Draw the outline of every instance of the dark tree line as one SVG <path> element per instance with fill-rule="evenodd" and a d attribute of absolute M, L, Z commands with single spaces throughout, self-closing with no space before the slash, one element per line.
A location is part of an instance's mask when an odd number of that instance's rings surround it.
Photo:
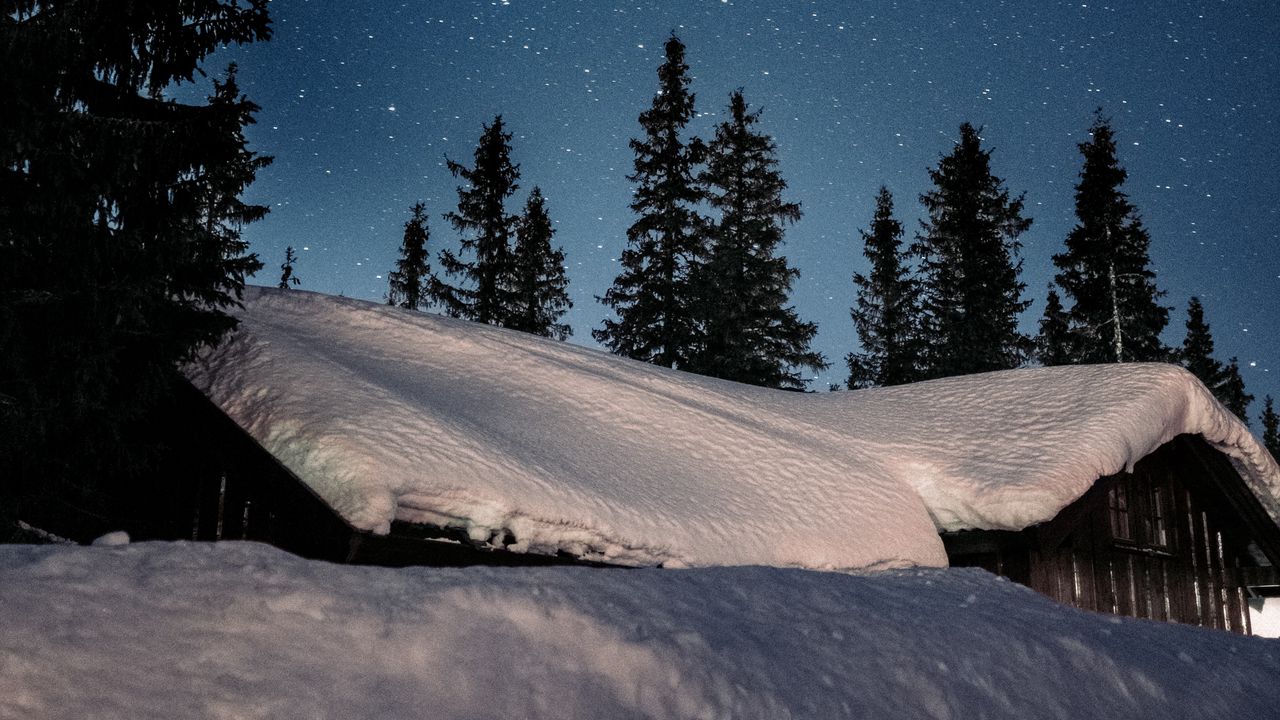
<path fill-rule="evenodd" d="M 0 91 L 6 109 L 0 127 L 0 422 L 0 512 L 18 515 L 52 497 L 107 516 L 112 511 L 104 497 L 138 474 L 148 457 L 146 442 L 135 433 L 137 423 L 168 395 L 177 364 L 220 339 L 235 323 L 224 310 L 238 301 L 245 277 L 262 267 L 240 236 L 241 227 L 262 217 L 267 208 L 243 203 L 239 194 L 269 160 L 249 151 L 242 131 L 258 108 L 240 93 L 232 65 L 204 104 L 178 104 L 163 95 L 175 83 L 192 81 L 214 49 L 271 37 L 266 1 L 83 3 L 8 0 L 0 14 Z"/>
<path fill-rule="evenodd" d="M 1017 237 L 1031 222 L 1022 217 L 1022 198 L 1011 198 L 1000 179 L 990 173 L 990 152 L 981 148 L 979 131 L 964 123 L 956 147 L 929 172 L 934 188 L 919 198 L 928 215 L 908 252 L 902 250 L 903 227 L 895 218 L 892 194 L 881 187 L 870 228 L 861 232 L 870 273 L 853 275 L 857 298 L 850 312 L 862 349 L 847 356 L 849 388 L 895 385 L 929 378 L 1017 367 L 1032 359 L 1046 366 L 1082 363 L 1137 362 L 1179 362 L 1204 383 L 1224 405 L 1248 424 L 1248 408 L 1254 398 L 1247 392 L 1235 357 L 1225 364 L 1214 358 L 1213 341 L 1200 299 L 1191 297 L 1187 312 L 1186 338 L 1180 349 L 1167 348 L 1159 338 L 1168 323 L 1170 308 L 1163 306 L 1149 258 L 1150 237 L 1122 188 L 1128 174 L 1118 162 L 1113 129 L 1099 110 L 1089 131 L 1089 140 L 1078 145 L 1083 161 L 1075 193 L 1076 224 L 1065 239 L 1065 250 L 1052 258 L 1058 272 L 1049 287 L 1037 337 L 1027 338 L 1018 332 L 1018 317 L 1028 304 L 1022 297 Z M 1264 410 L 1264 424 L 1274 421 L 1274 411 Z"/>
<path fill-rule="evenodd" d="M 541 190 L 534 186 L 520 216 L 507 212 L 507 202 L 519 188 L 520 167 L 511 161 L 510 133 L 505 131 L 501 115 L 490 124 L 484 127 L 470 166 L 448 159 L 448 169 L 464 183 L 457 188 L 457 208 L 443 215 L 460 236 L 458 251 L 442 248 L 436 257 L 446 277 L 442 278 L 431 271 L 428 248 L 429 234 L 425 204 L 420 202 L 411 207 L 411 218 L 407 221 L 396 269 L 389 273 L 388 304 L 410 309 L 423 309 L 437 304 L 447 315 L 563 340 L 573 331 L 561 318 L 572 305 L 567 290 L 563 250 L 551 246 L 554 231 Z"/>
<path fill-rule="evenodd" d="M 850 313 L 862 347 L 846 357 L 849 388 L 891 385 L 946 376 L 1013 368 L 1034 361 L 1044 365 L 1172 360 L 1186 363 L 1230 409 L 1244 417 L 1250 400 L 1235 362 L 1217 369 L 1199 369 L 1190 350 L 1175 352 L 1159 340 L 1170 318 L 1149 259 L 1150 236 L 1122 188 L 1128 175 L 1118 161 L 1112 124 L 1099 111 L 1080 149 L 1082 164 L 1075 192 L 1076 223 L 1053 261 L 1057 269 L 1035 337 L 1021 333 L 1018 320 L 1029 305 L 1021 278 L 1020 237 L 1030 226 L 1022 195 L 1013 196 L 992 169 L 991 150 L 983 147 L 980 129 L 964 122 L 954 147 L 929 172 L 933 187 L 918 199 L 927 215 L 907 247 L 890 190 L 881 187 L 870 227 L 861 233 L 870 271 L 853 275 L 857 297 Z M 628 229 L 618 276 L 599 300 L 614 312 L 592 336 L 616 354 L 668 367 L 770 387 L 804 389 L 800 369 L 825 369 L 827 360 L 810 348 L 817 326 L 800 320 L 788 300 L 798 273 L 779 252 L 786 226 L 800 218 L 800 205 L 783 199 L 786 184 L 777 170 L 776 144 L 757 129 L 761 113 L 750 110 L 741 90 L 731 93 L 727 116 L 707 142 L 686 132 L 696 112 L 684 46 L 674 35 L 666 42 L 653 103 L 638 116 L 642 134 L 631 141 L 634 222 Z M 457 210 L 445 215 L 461 237 L 459 251 L 441 250 L 439 264 L 454 285 L 432 275 L 425 259 L 425 216 L 415 207 L 388 299 L 412 307 L 436 304 L 448 314 L 563 339 L 570 329 L 559 320 L 569 305 L 562 251 L 551 248 L 552 229 L 540 191 L 532 191 L 522 216 L 506 213 L 506 202 L 518 188 L 519 166 L 510 162 L 510 137 L 499 116 L 484 131 L 471 167 L 450 160 L 449 169 L 461 180 Z"/>
<path fill-rule="evenodd" d="M 979 129 L 965 122 L 955 147 L 929 172 L 934 188 L 919 198 L 927 214 L 907 254 L 901 248 L 902 225 L 893 217 L 893 199 L 887 188 L 880 188 L 870 229 L 861 233 L 871 268 L 870 275 L 855 274 L 856 303 L 850 312 L 863 349 L 846 357 L 850 373 L 847 384 L 851 388 L 891 385 L 945 376 L 1014 368 L 1024 363 L 1032 351 L 1032 341 L 1018 330 L 1018 316 L 1030 303 L 1022 298 L 1018 238 L 1032 223 L 1022 216 L 1023 199 L 1011 197 L 1002 180 L 991 172 L 989 150 L 982 149 Z"/>
<path fill-rule="evenodd" d="M 643 136 L 633 140 L 635 194 L 630 207 L 637 217 L 628 230 L 619 276 L 600 300 L 616 312 L 592 336 L 615 353 L 657 364 L 768 387 L 804 389 L 800 368 L 826 368 L 825 358 L 810 348 L 817 326 L 800 320 L 788 301 L 797 273 L 777 251 L 783 242 L 785 226 L 801 217 L 799 205 L 782 199 L 786 184 L 777 169 L 776 146 L 771 137 L 756 130 L 760 111 L 751 112 L 740 90 L 729 96 L 729 119 L 717 126 L 712 142 L 685 137 L 685 127 L 695 114 L 683 45 L 673 36 L 667 41 L 653 105 L 639 115 Z M 424 205 L 413 206 L 395 270 L 389 273 L 388 303 L 415 310 L 435 306 L 448 315 L 560 339 L 572 334 L 562 317 L 571 306 L 562 250 L 552 246 L 554 230 L 541 189 L 532 188 L 521 215 L 509 214 L 506 204 L 519 188 L 520 166 L 511 161 L 511 136 L 499 115 L 483 131 L 470 166 L 449 159 L 449 170 L 459 179 L 457 208 L 444 215 L 459 237 L 458 250 L 443 248 L 436 254 L 442 275 L 431 272 L 426 246 L 429 236 Z"/>

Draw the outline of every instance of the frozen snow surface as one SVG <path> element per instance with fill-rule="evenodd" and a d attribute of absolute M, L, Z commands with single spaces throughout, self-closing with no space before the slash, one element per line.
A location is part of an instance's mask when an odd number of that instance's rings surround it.
<path fill-rule="evenodd" d="M 1076 611 L 979 570 L 902 569 L 866 576 L 758 567 L 677 570 L 564 568 L 392 569 L 342 566 L 300 559 L 262 544 L 137 543 L 118 547 L 2 546 L 0 558 L 0 719 L 147 718 L 664 718 L 1091 719 L 1273 717 L 1280 702 L 1280 641 Z"/>
<path fill-rule="evenodd" d="M 515 552 L 566 553 L 620 564 L 682 566 L 753 564 L 847 569 L 946 564 L 936 529 L 1018 529 L 1050 519 L 1102 476 L 1121 471 L 1180 433 L 1199 434 L 1228 455 L 1276 519 L 1280 469 L 1251 434 L 1189 374 L 1174 366 L 1151 364 L 1088 366 L 1009 371 L 857 392 L 803 394 L 762 389 L 681 373 L 511 331 L 359 301 L 295 291 L 249 288 L 235 336 L 187 370 L 192 382 L 358 528 L 385 533 L 394 519 L 465 528 L 475 541 L 510 542 Z"/>
<path fill-rule="evenodd" d="M 673 566 L 754 564 L 832 568 L 945 565 L 945 554 L 923 503 L 913 489 L 887 474 L 859 470 L 876 462 L 864 444 L 841 445 L 814 423 L 779 412 L 791 395 L 694 376 L 523 333 L 360 301 L 301 292 L 250 288 L 236 335 L 188 372 L 194 384 L 358 528 L 385 533 L 394 519 L 465 528 L 475 541 L 515 542 L 508 550 L 542 553 L 562 552 L 620 564 Z"/>
<path fill-rule="evenodd" d="M 1181 433 L 1199 435 L 1228 457 L 1274 520 L 1280 521 L 1280 467 L 1244 424 L 1221 405 L 1193 375 L 1176 365 L 1138 363 L 1026 369 L 957 377 L 897 387 L 805 397 L 811 416 L 840 429 L 847 443 L 858 444 L 882 461 L 881 469 L 917 489 L 940 529 L 1020 529 L 1049 520 L 1089 489 L 1098 478 L 1131 469 L 1135 463 Z"/>

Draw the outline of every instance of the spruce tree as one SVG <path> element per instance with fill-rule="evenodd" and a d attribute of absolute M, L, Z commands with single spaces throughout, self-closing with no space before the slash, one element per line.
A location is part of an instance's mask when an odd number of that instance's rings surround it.
<path fill-rule="evenodd" d="M 846 360 L 850 372 L 846 385 L 851 389 L 902 384 L 920 379 L 920 341 L 916 321 L 918 313 L 916 283 L 910 275 L 901 243 L 903 227 L 895 218 L 892 194 L 882 185 L 876 199 L 876 207 L 869 231 L 860 231 L 864 246 L 864 254 L 871 265 L 869 275 L 853 274 L 853 281 L 857 289 L 856 305 L 850 310 L 862 351 L 848 354 Z"/>
<path fill-rule="evenodd" d="M 389 272 L 388 304 L 408 309 L 421 309 L 430 303 L 431 274 L 427 248 L 429 233 L 425 203 L 417 202 L 411 208 L 411 218 L 405 223 L 402 243 L 395 270 Z"/>
<path fill-rule="evenodd" d="M 1261 419 L 1263 427 L 1263 443 L 1275 459 L 1280 462 L 1280 418 L 1274 410 L 1272 396 L 1266 395 L 1264 399 L 1264 405 Z"/>
<path fill-rule="evenodd" d="M 511 282 L 514 302 L 506 327 L 563 341 L 573 333 L 571 327 L 560 320 L 572 304 L 567 292 L 568 280 L 565 274 L 565 256 L 562 248 L 552 248 L 551 241 L 555 231 L 545 207 L 545 200 L 539 188 L 535 186 L 527 199 L 524 211 L 519 221 Z"/>
<path fill-rule="evenodd" d="M 1239 371 L 1238 358 L 1231 357 L 1224 372 L 1224 378 L 1218 397 L 1225 407 L 1231 411 L 1244 422 L 1246 426 L 1250 425 L 1248 413 L 1248 407 L 1254 399 L 1252 395 L 1246 392 L 1244 381 Z"/>
<path fill-rule="evenodd" d="M 645 137 L 629 142 L 635 156 L 633 173 L 627 178 L 636 185 L 630 207 L 638 217 L 627 231 L 627 245 L 620 258 L 622 269 L 600 301 L 614 311 L 617 319 L 605 319 L 601 328 L 592 331 L 593 337 L 615 353 L 668 367 L 682 367 L 698 343 L 690 272 L 704 257 L 707 240 L 696 208 L 703 196 L 694 178 L 703 146 L 696 140 L 686 143 L 681 134 L 694 113 L 694 94 L 690 92 L 684 45 L 674 35 L 665 44 L 665 62 L 658 68 L 659 88 L 650 107 L 638 117 Z"/>
<path fill-rule="evenodd" d="M 706 191 L 709 204 L 720 216 L 708 229 L 711 242 L 706 261 L 693 269 L 692 280 L 697 300 L 693 313 L 703 338 L 690 355 L 685 368 L 693 372 L 766 387 L 804 389 L 800 368 L 823 369 L 828 365 L 822 355 L 809 347 L 818 329 L 814 323 L 801 322 L 788 302 L 792 283 L 800 274 L 777 252 L 783 241 L 785 224 L 797 221 L 801 214 L 799 205 L 782 199 L 786 184 L 777 169 L 776 146 L 771 137 L 754 130 L 760 112 L 749 112 L 741 91 L 735 91 L 730 97 L 729 119 L 715 127 L 715 138 L 707 147 L 707 167 L 698 179 Z"/>
<path fill-rule="evenodd" d="M 961 126 L 959 143 L 929 174 L 935 187 L 920 198 L 929 216 L 911 249 L 920 258 L 922 326 L 926 377 L 939 377 L 1013 368 L 1019 366 L 1031 352 L 1031 340 L 1018 331 L 1018 316 L 1030 303 L 1021 298 L 1025 286 L 1020 280 L 1019 237 L 1032 223 L 1022 216 L 1023 197 L 1011 198 L 1001 179 L 990 173 L 990 151 L 982 149 L 978 130 L 967 122 Z"/>
<path fill-rule="evenodd" d="M 213 79 L 214 93 L 209 99 L 210 106 L 217 109 L 221 119 L 216 132 L 225 145 L 223 161 L 207 163 L 202 174 L 186 182 L 196 200 L 198 221 L 205 241 L 191 244 L 183 251 L 204 254 L 199 261 L 204 270 L 203 277 L 192 282 L 192 291 L 203 294 L 203 302 L 216 306 L 229 296 L 239 297 L 246 277 L 262 269 L 262 264 L 256 256 L 248 252 L 249 243 L 240 237 L 244 226 L 263 219 L 269 210 L 266 206 L 246 204 L 240 197 L 245 188 L 255 180 L 258 171 L 270 165 L 274 159 L 249 150 L 244 128 L 255 123 L 253 115 L 261 108 L 241 94 L 236 78 L 238 67 L 231 62 L 223 79 Z"/>
<path fill-rule="evenodd" d="M 1043 366 L 1055 366 L 1073 363 L 1073 354 L 1071 350 L 1071 340 L 1068 316 L 1062 305 L 1057 291 L 1051 284 L 1048 290 L 1045 309 L 1039 325 L 1039 333 L 1036 339 L 1036 357 Z"/>
<path fill-rule="evenodd" d="M 483 131 L 474 154 L 474 163 L 470 168 L 449 159 L 446 164 L 453 175 L 466 182 L 457 188 L 458 208 L 444 216 L 461 235 L 459 254 L 444 248 L 439 254 L 439 263 L 448 276 L 462 281 L 456 286 L 436 279 L 432 285 L 432 294 L 441 301 L 447 314 L 479 322 L 503 326 L 507 323 L 514 303 L 509 281 L 512 270 L 512 243 L 517 217 L 506 212 L 505 202 L 518 188 L 519 166 L 511 163 L 510 133 L 505 132 L 501 114 Z"/>
<path fill-rule="evenodd" d="M 1118 164 L 1113 129 L 1099 111 L 1090 130 L 1091 140 L 1078 146 L 1085 160 L 1075 192 L 1075 211 L 1078 221 L 1065 240 L 1065 251 L 1052 259 L 1059 272 L 1054 279 L 1073 303 L 1069 315 L 1077 363 L 1158 361 L 1167 360 L 1169 353 L 1159 338 L 1168 321 L 1169 309 L 1158 303 L 1163 294 L 1156 289 L 1154 272 L 1149 268 L 1149 236 L 1137 212 L 1121 189 L 1128 173 Z"/>
<path fill-rule="evenodd" d="M 284 261 L 280 266 L 281 270 L 281 275 L 277 287 L 283 290 L 290 289 L 292 285 L 300 285 L 300 280 L 294 273 L 294 264 L 297 258 L 292 246 L 287 246 Z"/>
<path fill-rule="evenodd" d="M 257 107 L 239 94 L 232 69 L 206 102 L 177 102 L 164 95 L 173 84 L 193 80 L 212 51 L 270 37 L 267 0 L 210 0 L 199 3 L 7 3 L 0 21 L 0 91 L 5 107 L 0 129 L 0 427 L 0 513 L 22 514 L 50 497 L 110 516 L 109 497 L 141 475 L 149 441 L 136 424 L 169 393 L 175 366 L 235 327 L 225 310 L 238 302 L 245 276 L 261 267 L 240 239 L 240 228 L 265 214 L 265 208 L 241 203 L 238 196 L 267 160 L 247 150 L 243 132 Z"/>
<path fill-rule="evenodd" d="M 1225 402 L 1223 390 L 1226 379 L 1226 371 L 1222 363 L 1213 358 L 1214 344 L 1209 325 L 1205 320 L 1203 305 L 1197 297 L 1191 297 L 1188 304 L 1185 338 L 1178 354 L 1179 361 L 1221 400 Z"/>

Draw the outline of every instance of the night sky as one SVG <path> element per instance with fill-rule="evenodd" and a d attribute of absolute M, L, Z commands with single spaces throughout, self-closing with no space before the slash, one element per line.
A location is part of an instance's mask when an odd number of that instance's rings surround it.
<path fill-rule="evenodd" d="M 984 146 L 994 149 L 993 168 L 1014 194 L 1024 192 L 1033 227 L 1023 238 L 1023 278 L 1034 303 L 1023 319 L 1024 331 L 1035 331 L 1052 262 L 1073 222 L 1073 188 L 1081 164 L 1078 150 L 1098 106 L 1113 118 L 1127 191 L 1151 232 L 1151 261 L 1173 312 L 1165 341 L 1181 343 L 1188 296 L 1202 297 L 1221 360 L 1238 355 L 1257 416 L 1265 392 L 1280 397 L 1280 258 L 1280 92 L 1280 7 L 1272 2 L 1124 2 L 1115 4 L 1027 2 L 609 2 L 442 1 L 398 4 L 275 0 L 273 41 L 212 55 L 210 71 L 238 60 L 242 89 L 263 108 L 249 134 L 253 149 L 276 157 L 248 194 L 273 211 L 244 233 L 268 267 L 253 281 L 273 285 L 287 244 L 298 248 L 301 288 L 382 301 L 412 202 L 427 202 L 434 249 L 457 240 L 440 215 L 456 205 L 456 181 L 445 168 L 445 156 L 469 164 L 483 125 L 502 113 L 523 178 L 509 210 L 517 213 L 532 186 L 542 187 L 570 268 L 573 342 L 586 344 L 607 310 L 595 300 L 614 279 L 629 223 L 630 138 L 640 135 L 636 116 L 651 104 L 664 41 L 672 30 L 685 42 L 699 114 L 690 130 L 708 138 L 735 88 L 764 113 L 759 127 L 775 137 L 789 200 L 801 202 L 805 217 L 789 229 L 783 251 L 802 273 L 792 296 L 801 317 L 820 324 L 818 346 L 833 364 L 811 387 L 821 390 L 846 376 L 843 358 L 857 343 L 847 311 L 855 296 L 850 274 L 865 267 L 858 230 L 869 226 L 876 188 L 887 184 L 911 236 L 922 213 L 917 197 L 930 188 L 926 170 L 950 149 L 964 120 L 984 127 Z"/>

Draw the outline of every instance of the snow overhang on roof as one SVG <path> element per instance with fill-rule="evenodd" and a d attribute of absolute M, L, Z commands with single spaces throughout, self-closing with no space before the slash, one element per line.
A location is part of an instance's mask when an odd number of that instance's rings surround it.
<path fill-rule="evenodd" d="M 1198 435 L 1226 455 L 1273 521 L 1280 521 L 1280 467 L 1246 426 L 1214 398 L 1201 382 L 1181 367 L 1154 362 L 1025 369 L 949 378 L 903 386 L 815 397 L 817 407 L 831 405 L 829 423 L 843 428 L 849 442 L 876 446 L 887 470 L 919 491 L 940 530 L 987 529 L 1018 530 L 1050 520 L 1102 477 L 1131 470 L 1138 461 L 1181 434 Z"/>
<path fill-rule="evenodd" d="M 194 385 L 357 528 L 385 533 L 394 519 L 464 528 L 477 542 L 508 535 L 516 540 L 507 550 L 552 554 L 561 551 L 589 559 L 632 565 L 766 565 L 849 569 L 946 564 L 946 555 L 921 498 L 893 475 L 863 470 L 876 464 L 871 447 L 833 443 L 835 435 L 799 415 L 784 412 L 798 394 L 750 387 L 669 370 L 593 350 L 503 329 L 355 300 L 295 291 L 248 288 L 237 333 L 186 371 Z"/>
<path fill-rule="evenodd" d="M 1018 529 L 1051 519 L 1097 480 L 1127 468 L 1179 433 L 1199 434 L 1229 457 L 1274 520 L 1280 469 L 1250 433 L 1189 374 L 1174 366 L 1146 364 L 1052 368 L 991 373 L 867 391 L 809 394 L 768 390 L 687 374 L 517 332 L 367 302 L 301 292 L 248 287 L 237 333 L 186 370 L 193 384 L 357 528 L 386 533 L 394 519 L 463 528 L 477 541 L 510 535 L 514 552 L 568 553 L 589 559 L 632 565 L 768 565 L 850 569 L 947 564 L 937 529 Z"/>

